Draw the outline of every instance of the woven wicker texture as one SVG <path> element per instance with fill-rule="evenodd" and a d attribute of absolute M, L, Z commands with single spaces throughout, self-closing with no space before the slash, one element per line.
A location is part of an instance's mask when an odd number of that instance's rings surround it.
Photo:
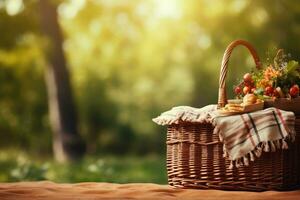
<path fill-rule="evenodd" d="M 230 161 L 223 158 L 223 145 L 219 140 L 219 136 L 213 133 L 213 126 L 208 123 L 183 123 L 168 126 L 167 137 L 167 164 L 168 180 L 169 184 L 173 186 L 187 188 L 210 189 L 237 190 L 249 190 L 253 191 L 276 190 L 287 190 L 297 188 L 300 184 L 300 119 L 298 116 L 295 123 L 296 135 L 296 139 L 294 143 L 289 143 L 289 150 L 278 150 L 275 152 L 264 153 L 247 167 L 246 166 L 237 168 L 229 169 Z M 224 54 L 221 67 L 218 106 L 222 107 L 227 103 L 225 81 L 229 60 L 232 50 L 238 45 L 242 45 L 248 48 L 258 68 L 260 67 L 259 59 L 254 49 L 249 43 L 242 40 L 237 40 L 229 45 Z"/>
<path fill-rule="evenodd" d="M 262 156 L 253 162 L 248 167 L 244 167 L 229 169 L 230 161 L 223 158 L 223 145 L 219 140 L 218 135 L 212 134 L 213 128 L 211 124 L 188 124 L 172 125 L 168 127 L 167 138 L 167 161 L 168 181 L 170 185 L 188 188 L 211 189 L 238 190 L 251 190 L 255 191 L 274 190 L 286 190 L 296 188 L 300 183 L 300 139 L 299 135 L 300 131 L 300 119 L 296 119 L 296 139 L 294 143 L 289 144 L 289 150 L 277 150 L 276 152 L 266 153 L 264 152 Z"/>

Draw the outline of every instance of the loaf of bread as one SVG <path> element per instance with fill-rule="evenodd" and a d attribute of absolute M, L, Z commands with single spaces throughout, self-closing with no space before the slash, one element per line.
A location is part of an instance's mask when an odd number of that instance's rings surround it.
<path fill-rule="evenodd" d="M 257 97 L 253 94 L 248 94 L 244 96 L 243 101 L 243 106 L 251 105 L 256 103 L 257 99 Z"/>

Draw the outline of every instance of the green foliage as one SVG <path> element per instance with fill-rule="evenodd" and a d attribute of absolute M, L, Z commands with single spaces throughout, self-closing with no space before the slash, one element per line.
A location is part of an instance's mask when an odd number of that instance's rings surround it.
<path fill-rule="evenodd" d="M 17 153 L 14 151 L 5 151 L 0 153 L 0 182 L 29 181 L 48 180 L 58 182 L 81 182 L 88 181 L 111 182 L 119 183 L 136 182 L 148 182 L 166 184 L 167 179 L 166 177 L 165 158 L 160 156 L 155 156 L 151 155 L 144 157 L 129 156 L 125 157 L 105 156 L 104 157 L 98 156 L 89 156 L 79 162 L 64 164 L 57 163 L 51 160 L 35 160 L 36 158 L 23 153 L 24 154 Z"/>
<path fill-rule="evenodd" d="M 88 154 L 97 152 L 123 154 L 129 153 L 144 154 L 151 152 L 165 154 L 165 129 L 154 124 L 150 119 L 173 106 L 188 105 L 199 107 L 217 102 L 219 73 L 222 56 L 227 45 L 233 40 L 240 38 L 251 41 L 264 61 L 267 56 L 265 51 L 275 46 L 284 48 L 299 60 L 300 51 L 299 28 L 300 9 L 294 1 L 266 0 L 258 1 L 242 0 L 193 0 L 189 1 L 179 0 L 169 1 L 147 0 L 128 1 L 123 0 L 80 1 L 58 0 L 59 21 L 64 35 L 64 49 L 72 79 L 72 84 L 80 121 L 79 128 L 87 143 Z M 48 117 L 46 88 L 44 84 L 45 53 L 47 49 L 47 40 L 40 35 L 38 14 L 35 0 L 23 1 L 24 5 L 20 10 L 12 10 L 6 6 L 7 1 L 0 2 L 0 138 L 0 144 L 2 148 L 12 147 L 44 156 L 51 154 L 51 134 Z M 236 48 L 230 59 L 227 81 L 228 88 L 232 87 L 238 77 L 253 67 L 253 61 L 248 51 L 242 48 Z M 229 97 L 234 95 L 229 92 Z"/>
<path fill-rule="evenodd" d="M 287 93 L 292 85 L 300 83 L 300 75 L 298 69 L 299 71 L 299 65 L 297 61 L 292 60 L 287 63 L 282 76 L 278 78 L 278 79 L 276 82 L 279 87 L 283 88 L 283 90 Z"/>
<path fill-rule="evenodd" d="M 286 66 L 286 74 L 289 75 L 296 77 L 299 77 L 299 71 L 298 73 L 299 67 L 299 63 L 296 61 L 292 60 L 288 62 Z"/>

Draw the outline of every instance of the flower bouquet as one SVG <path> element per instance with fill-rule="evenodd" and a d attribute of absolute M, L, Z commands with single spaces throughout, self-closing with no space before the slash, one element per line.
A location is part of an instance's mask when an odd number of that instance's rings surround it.
<path fill-rule="evenodd" d="M 263 63 L 261 69 L 253 69 L 250 73 L 246 73 L 243 77 L 243 79 L 239 84 L 234 87 L 234 91 L 237 99 L 241 99 L 250 94 L 255 96 L 259 99 L 264 100 L 264 108 L 271 107 L 276 107 L 285 110 L 292 111 L 296 114 L 300 114 L 300 99 L 299 95 L 300 75 L 300 66 L 298 62 L 294 60 L 290 59 L 290 55 L 285 54 L 281 48 L 274 58 L 272 63 L 269 62 Z"/>

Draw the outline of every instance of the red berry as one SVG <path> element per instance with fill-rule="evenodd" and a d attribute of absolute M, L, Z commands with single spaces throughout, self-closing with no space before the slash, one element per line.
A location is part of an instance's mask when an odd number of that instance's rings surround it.
<path fill-rule="evenodd" d="M 251 88 L 247 86 L 246 85 L 243 89 L 243 93 L 246 94 L 248 94 L 251 90 Z"/>
<path fill-rule="evenodd" d="M 293 85 L 290 89 L 290 91 L 289 92 L 292 97 L 295 97 L 299 95 L 299 86 L 297 85 Z"/>
<path fill-rule="evenodd" d="M 243 77 L 244 81 L 247 82 L 251 82 L 252 80 L 252 75 L 250 73 L 246 73 Z"/>
<path fill-rule="evenodd" d="M 240 87 L 238 85 L 237 88 L 236 86 L 234 90 L 235 94 L 240 94 L 242 91 Z"/>
<path fill-rule="evenodd" d="M 274 90 L 273 89 L 271 86 L 267 86 L 265 89 L 265 94 L 269 96 L 272 96 Z"/>

